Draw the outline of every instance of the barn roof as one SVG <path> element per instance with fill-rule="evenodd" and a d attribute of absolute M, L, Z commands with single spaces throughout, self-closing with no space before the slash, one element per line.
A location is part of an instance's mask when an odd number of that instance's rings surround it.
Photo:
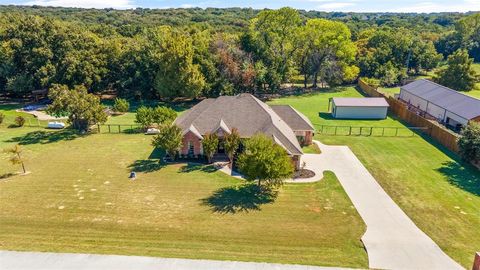
<path fill-rule="evenodd" d="M 401 87 L 401 90 L 406 91 L 431 103 L 441 107 L 465 119 L 469 120 L 480 116 L 480 100 L 469 96 L 449 88 L 425 79 L 420 79 Z"/>
<path fill-rule="evenodd" d="M 365 98 L 363 97 L 359 98 L 345 97 L 347 98 L 336 97 L 332 99 L 334 104 L 338 107 L 389 107 L 389 105 L 385 99 L 386 98 L 377 97 Z"/>
<path fill-rule="evenodd" d="M 228 132 L 234 128 L 237 129 L 241 137 L 250 137 L 258 133 L 263 133 L 269 136 L 288 151 L 287 152 L 293 155 L 298 155 L 302 154 L 301 147 L 291 127 L 270 107 L 250 94 L 245 93 L 235 96 L 221 96 L 215 99 L 205 99 L 177 118 L 174 123 L 184 130 L 188 130 L 193 125 L 200 135 L 217 131 L 221 127 L 224 131 Z"/>

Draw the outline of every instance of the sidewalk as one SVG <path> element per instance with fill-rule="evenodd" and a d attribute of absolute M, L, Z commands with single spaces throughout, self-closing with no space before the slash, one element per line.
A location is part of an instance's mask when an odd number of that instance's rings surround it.
<path fill-rule="evenodd" d="M 134 256 L 106 255 L 59 253 L 27 252 L 0 251 L 0 269 L 5 270 L 92 270 L 128 270 L 126 269 L 139 270 L 340 270 L 343 268 L 322 267 L 295 265 L 264 263 L 229 261 L 201 260 L 184 259 L 162 258 Z"/>

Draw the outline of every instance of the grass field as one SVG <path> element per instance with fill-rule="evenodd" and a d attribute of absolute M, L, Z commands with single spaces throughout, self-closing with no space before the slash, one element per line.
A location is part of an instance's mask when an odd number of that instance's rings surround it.
<path fill-rule="evenodd" d="M 31 174 L 0 179 L 0 249 L 66 252 L 80 252 L 194 258 L 347 266 L 352 267 L 367 267 L 367 256 L 359 239 L 365 231 L 364 224 L 333 174 L 328 173 L 323 181 L 313 184 L 287 184 L 279 192 L 275 202 L 270 202 L 274 196 L 251 197 L 250 188 L 242 188 L 238 179 L 214 171 L 209 167 L 180 164 L 163 166 L 158 163 L 158 155 L 150 145 L 150 137 L 142 135 L 114 134 L 98 134 L 79 136 L 66 131 L 50 133 L 31 128 L 0 129 L 0 149 L 22 142 L 27 169 Z M 0 154 L 0 172 L 11 173 L 21 169 L 7 163 L 7 156 Z M 127 178 L 131 169 L 137 171 L 137 181 L 132 181 Z M 240 208 L 250 211 L 233 213 L 228 212 Z"/>
<path fill-rule="evenodd" d="M 448 254 L 469 269 L 472 264 L 473 256 L 480 246 L 479 230 L 480 226 L 480 173 L 476 170 L 461 163 L 453 154 L 441 150 L 420 137 L 406 138 L 316 135 L 315 138 L 327 144 L 342 145 L 348 145 L 387 192 L 424 232 L 428 234 Z M 328 106 L 328 99 L 333 96 L 360 96 L 354 88 L 345 88 L 339 92 L 325 92 L 303 96 L 287 97 L 271 102 L 277 104 L 289 104 L 308 116 L 317 128 L 321 125 L 351 125 L 374 126 L 402 126 L 402 123 L 390 117 L 385 120 L 373 121 L 338 120 L 332 118 L 326 113 Z"/>

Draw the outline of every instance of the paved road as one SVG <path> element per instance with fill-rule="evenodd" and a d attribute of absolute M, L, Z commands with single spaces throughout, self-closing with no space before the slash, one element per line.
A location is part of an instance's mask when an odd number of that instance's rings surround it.
<path fill-rule="evenodd" d="M 334 172 L 362 218 L 367 226 L 367 230 L 362 239 L 368 254 L 370 268 L 383 269 L 464 269 L 443 252 L 436 243 L 418 228 L 412 221 L 387 194 L 347 146 L 329 146 L 316 142 L 323 153 L 319 155 L 306 154 L 302 157 L 307 163 L 315 164 L 320 171 L 329 170 Z"/>
<path fill-rule="evenodd" d="M 259 263 L 228 261 L 200 260 L 160 258 L 133 256 L 105 255 L 57 253 L 26 252 L 0 251 L 0 269 L 5 270 L 21 270 L 25 269 L 32 270 L 124 270 L 136 269 L 141 270 L 248 270 L 340 270 L 343 268 L 317 267 L 311 266 Z"/>

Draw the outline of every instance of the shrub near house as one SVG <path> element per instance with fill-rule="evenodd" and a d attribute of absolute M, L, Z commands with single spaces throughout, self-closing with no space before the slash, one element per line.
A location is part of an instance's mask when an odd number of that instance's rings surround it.
<path fill-rule="evenodd" d="M 264 134 L 257 134 L 246 141 L 245 146 L 245 151 L 239 155 L 237 163 L 240 170 L 244 175 L 248 181 L 258 181 L 259 186 L 263 184 L 269 187 L 275 187 L 281 185 L 284 179 L 291 177 L 294 171 L 294 168 L 285 150 Z"/>

